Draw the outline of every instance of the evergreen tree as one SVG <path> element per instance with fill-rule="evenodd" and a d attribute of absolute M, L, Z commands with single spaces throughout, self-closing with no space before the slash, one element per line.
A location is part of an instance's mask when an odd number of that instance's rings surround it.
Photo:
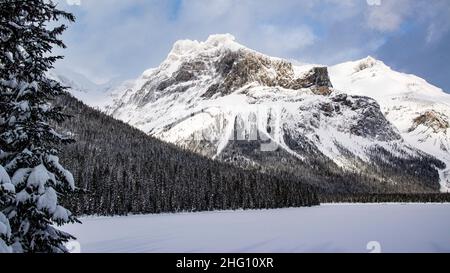
<path fill-rule="evenodd" d="M 10 242 L 11 230 L 8 219 L 2 212 L 3 209 L 8 206 L 11 205 L 14 200 L 15 189 L 11 182 L 10 178 L 4 168 L 0 164 L 0 253 L 7 253 L 11 252 Z"/>
<path fill-rule="evenodd" d="M 52 106 L 52 100 L 65 91 L 65 87 L 47 77 L 46 72 L 53 67 L 54 62 L 63 57 L 51 55 L 54 46 L 65 48 L 64 43 L 58 38 L 67 27 L 58 23 L 60 19 L 74 21 L 74 15 L 58 9 L 51 0 L 0 0 L 0 163 L 11 178 L 11 182 L 15 187 L 15 201 L 3 210 L 11 226 L 12 249 L 16 252 L 67 252 L 63 244 L 74 237 L 55 228 L 53 224 L 60 224 L 78 221 L 68 210 L 58 204 L 59 197 L 75 189 L 73 175 L 59 164 L 57 147 L 62 144 L 71 143 L 71 139 L 56 132 L 49 123 L 53 121 L 61 122 L 66 117 L 58 107 Z M 59 25 L 55 27 L 48 26 L 55 23 Z"/>

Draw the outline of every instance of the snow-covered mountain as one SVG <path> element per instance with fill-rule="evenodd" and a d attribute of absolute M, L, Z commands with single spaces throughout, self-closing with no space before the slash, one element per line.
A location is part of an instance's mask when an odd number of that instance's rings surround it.
<path fill-rule="evenodd" d="M 432 137 L 445 129 L 445 118 L 440 111 L 422 111 L 414 120 L 415 128 L 409 127 L 408 134 L 397 120 L 402 120 L 402 112 L 391 110 L 386 119 L 377 102 L 378 96 L 367 97 L 372 92 L 358 91 L 365 84 L 357 85 L 358 75 L 371 79 L 374 60 L 369 59 L 362 63 L 348 64 L 331 68 L 331 81 L 327 68 L 311 65 L 294 65 L 288 61 L 267 56 L 238 44 L 231 35 L 212 35 L 204 42 L 186 40 L 176 42 L 165 61 L 157 68 L 145 71 L 139 79 L 125 83 L 114 95 L 114 101 L 104 109 L 107 113 L 161 139 L 212 158 L 232 162 L 243 167 L 287 171 L 319 185 L 328 178 L 325 189 L 346 185 L 344 191 L 363 188 L 367 190 L 436 191 L 440 188 L 439 181 L 443 179 L 445 163 L 424 152 L 432 153 L 409 139 L 429 127 L 438 130 Z M 348 175 L 358 176 L 361 185 L 348 184 Z M 418 90 L 426 84 L 417 80 L 417 85 L 406 85 L 413 90 Z M 391 92 L 386 90 L 380 97 L 386 98 Z M 436 154 L 441 160 L 446 157 Z M 380 101 L 385 112 L 384 101 Z M 422 107 L 422 100 L 416 107 Z"/>
<path fill-rule="evenodd" d="M 399 131 L 403 138 L 414 147 L 434 156 L 446 163 L 447 167 L 440 171 L 442 191 L 448 191 L 450 185 L 450 96 L 441 89 L 434 86 L 419 77 L 394 71 L 381 61 L 369 57 L 362 60 L 340 64 L 329 68 L 330 77 L 335 88 L 352 95 L 367 96 L 374 98 L 380 105 L 385 116 Z"/>
<path fill-rule="evenodd" d="M 103 84 L 99 84 L 95 83 L 82 74 L 76 72 L 70 69 L 66 68 L 58 68 L 52 70 L 48 72 L 48 76 L 53 79 L 58 81 L 65 86 L 70 87 L 69 91 L 73 96 L 82 101 L 88 105 L 92 107 L 99 108 L 103 108 L 107 105 L 111 103 L 112 99 L 111 95 L 115 89 L 115 87 L 120 86 L 121 80 L 119 79 L 114 79 Z"/>

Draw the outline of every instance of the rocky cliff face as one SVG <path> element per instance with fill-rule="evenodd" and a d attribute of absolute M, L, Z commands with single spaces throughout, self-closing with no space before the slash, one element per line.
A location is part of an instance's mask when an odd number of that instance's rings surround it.
<path fill-rule="evenodd" d="M 230 95 L 239 89 L 251 84 L 267 87 L 279 87 L 294 90 L 308 89 L 315 94 L 324 95 L 330 95 L 332 91 L 332 86 L 326 67 L 315 67 L 297 76 L 292 64 L 284 60 L 271 58 L 243 47 L 233 50 L 217 44 L 217 52 L 201 52 L 194 56 L 181 58 L 179 65 L 174 72 L 163 75 L 156 73 L 157 83 L 150 79 L 134 97 L 138 105 L 142 106 L 157 99 L 162 95 L 169 93 L 182 93 L 196 84 L 202 84 L 203 90 L 201 97 L 207 99 Z M 175 45 L 172 55 L 177 54 L 177 45 Z M 142 95 L 143 91 L 147 94 Z"/>
<path fill-rule="evenodd" d="M 154 136 L 205 156 L 232 163 L 245 168 L 289 172 L 327 191 L 439 191 L 439 174 L 437 170 L 445 166 L 442 162 L 412 147 L 405 142 L 400 133 L 384 116 L 376 100 L 363 96 L 350 96 L 333 87 L 326 67 L 304 66 L 294 66 L 288 61 L 263 55 L 236 43 L 231 35 L 214 35 L 205 42 L 187 41 L 177 42 L 166 60 L 157 68 L 145 72 L 141 78 L 131 84 L 120 93 L 114 103 L 107 108 L 108 113 Z"/>
<path fill-rule="evenodd" d="M 228 95 L 240 88 L 251 83 L 256 83 L 261 86 L 272 87 L 280 87 L 288 89 L 297 90 L 305 88 L 312 88 L 313 91 L 319 94 L 326 95 L 330 95 L 332 85 L 328 76 L 327 68 L 323 67 L 316 67 L 308 71 L 303 75 L 295 75 L 292 64 L 284 60 L 279 60 L 271 59 L 263 55 L 241 49 L 237 51 L 228 50 L 214 65 L 214 67 L 219 76 L 218 81 L 209 87 L 203 97 L 210 98 L 216 95 Z"/>

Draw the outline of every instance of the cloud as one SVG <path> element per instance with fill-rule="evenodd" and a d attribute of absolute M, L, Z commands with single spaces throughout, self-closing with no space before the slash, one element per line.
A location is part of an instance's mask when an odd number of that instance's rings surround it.
<path fill-rule="evenodd" d="M 450 22 L 449 18 L 450 12 L 450 6 L 447 1 L 443 0 L 444 1 L 435 1 L 433 5 L 429 5 L 426 14 L 422 15 L 426 17 L 430 17 L 434 18 L 428 26 L 427 31 L 426 41 L 428 45 L 432 45 L 437 43 L 449 33 L 450 29 Z"/>
<path fill-rule="evenodd" d="M 427 26 L 429 31 L 426 41 L 432 41 L 439 38 L 442 34 L 450 29 L 450 21 L 448 20 L 450 13 L 450 4 L 448 0 L 436 0 L 432 1 L 418 0 L 367 0 L 369 5 L 367 15 L 367 24 L 371 29 L 382 32 L 394 32 L 400 30 L 404 24 L 412 23 L 415 24 L 423 24 Z"/>
<path fill-rule="evenodd" d="M 310 27 L 304 26 L 298 26 L 294 28 L 282 27 L 271 25 L 266 25 L 261 27 L 260 33 L 262 34 L 259 40 L 263 45 L 264 51 L 274 55 L 283 55 L 287 52 L 293 52 L 304 49 L 306 47 L 315 43 L 316 37 Z"/>
<path fill-rule="evenodd" d="M 382 51 L 394 43 L 396 37 L 414 37 L 414 42 L 401 50 L 414 56 L 420 48 L 440 46 L 446 39 L 450 28 L 448 17 L 450 13 L 450 2 L 446 0 L 323 0 L 309 1 L 287 0 L 274 1 L 270 0 L 166 0 L 56 0 L 66 9 L 76 14 L 77 20 L 63 36 L 69 49 L 59 52 L 67 56 L 59 65 L 68 67 L 97 81 L 102 81 L 118 76 L 125 78 L 136 77 L 147 68 L 157 66 L 167 55 L 175 41 L 179 39 L 205 40 L 210 34 L 221 33 L 231 33 L 236 37 L 237 41 L 254 49 L 270 55 L 307 62 L 330 64 L 364 57 L 368 55 L 384 55 Z"/>
<path fill-rule="evenodd" d="M 405 19 L 413 13 L 413 3 L 409 0 L 385 0 L 378 5 L 371 5 L 368 16 L 368 23 L 369 27 L 374 29 L 380 31 L 390 32 L 398 30 Z"/>
<path fill-rule="evenodd" d="M 79 5 L 77 6 L 81 5 L 81 0 L 66 0 L 67 4 L 70 5 Z"/>
<path fill-rule="evenodd" d="M 380 6 L 381 4 L 381 0 L 366 0 L 368 5 L 371 6 Z"/>

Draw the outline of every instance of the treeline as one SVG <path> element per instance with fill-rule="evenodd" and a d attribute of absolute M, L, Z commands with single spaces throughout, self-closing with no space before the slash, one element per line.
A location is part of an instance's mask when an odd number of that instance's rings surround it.
<path fill-rule="evenodd" d="M 320 195 L 319 198 L 321 203 L 395 203 L 446 203 L 450 202 L 450 193 L 367 193 L 365 194 L 336 194 Z"/>
<path fill-rule="evenodd" d="M 319 201 L 313 187 L 306 185 L 304 181 L 281 174 L 276 176 L 255 171 L 241 169 L 228 164 L 208 159 L 155 139 L 136 129 L 87 106 L 69 95 L 64 95 L 57 103 L 64 107 L 64 111 L 73 117 L 58 126 L 59 131 L 74 135 L 76 143 L 65 146 L 60 155 L 61 162 L 73 173 L 78 189 L 77 195 L 64 198 L 63 203 L 76 214 L 122 215 L 129 213 L 151 213 L 237 209 L 276 208 L 319 205 Z"/>

